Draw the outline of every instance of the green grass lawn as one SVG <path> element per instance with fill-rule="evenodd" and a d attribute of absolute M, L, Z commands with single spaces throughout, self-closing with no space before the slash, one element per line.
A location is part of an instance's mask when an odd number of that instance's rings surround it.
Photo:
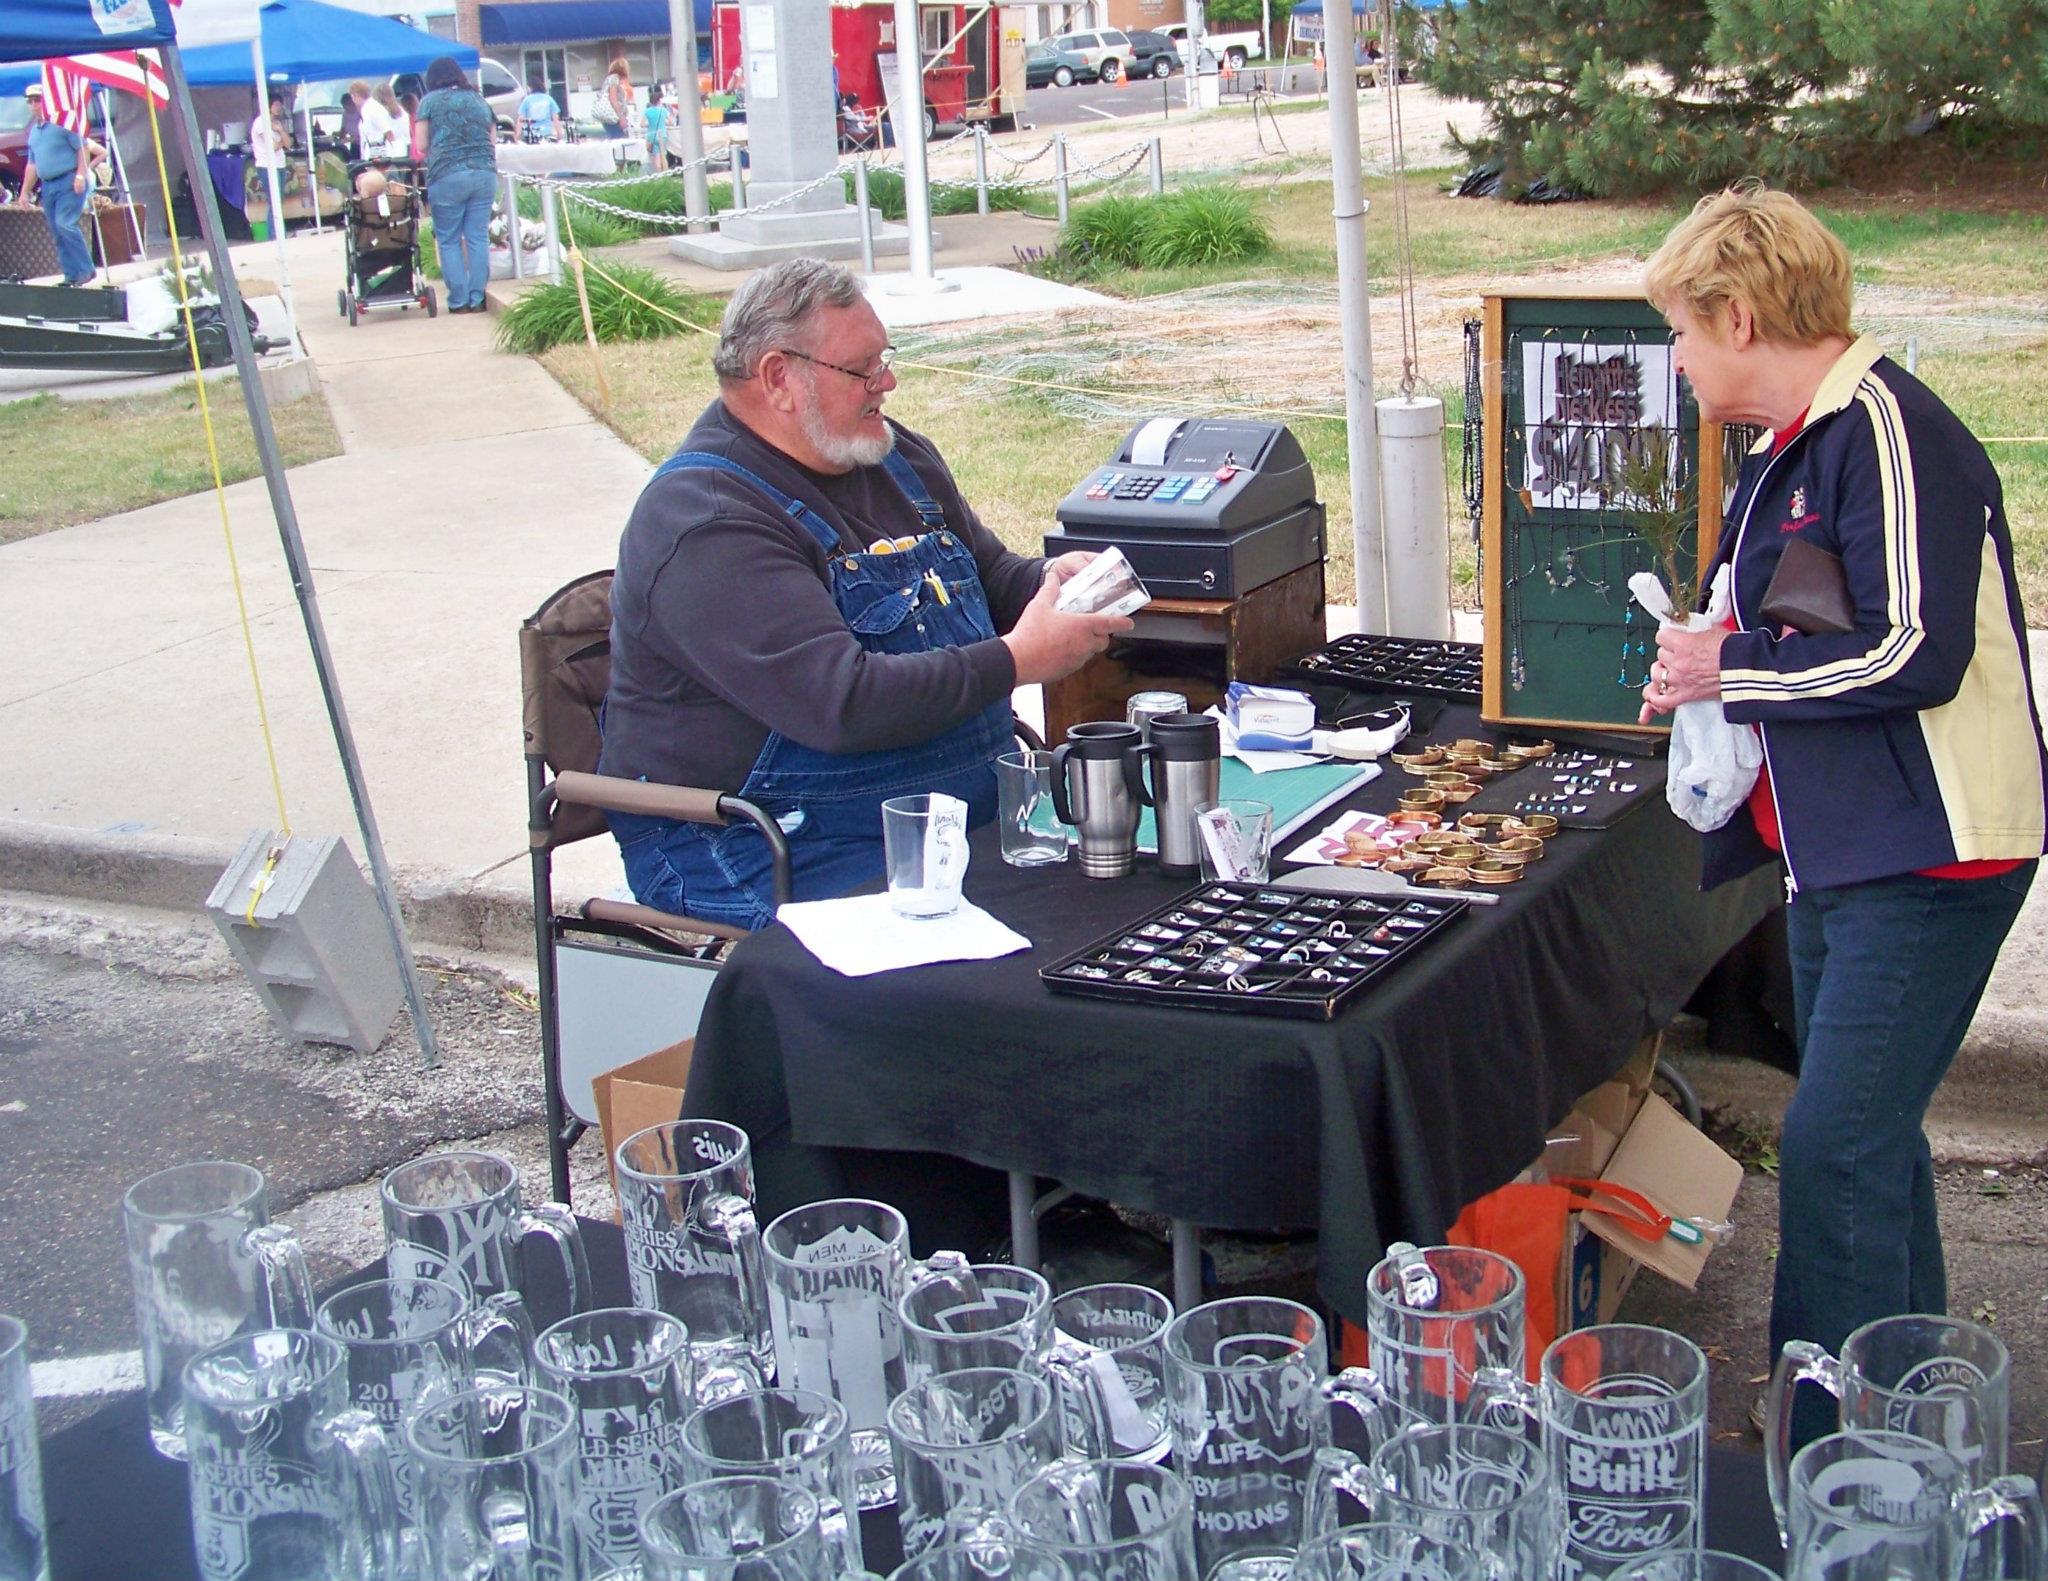
<path fill-rule="evenodd" d="M 1110 452 L 1129 423 L 1074 416 L 1027 389 L 906 368 L 890 411 L 937 442 L 985 521 L 1015 548 L 1036 552 L 1059 501 L 1090 462 Z M 1608 264 L 1623 272 L 1644 259 L 1689 205 L 1681 200 L 1570 203 L 1533 208 L 1450 196 L 1449 173 L 1437 170 L 1410 182 L 1409 224 L 1418 283 L 1479 296 L 1487 285 Z M 1840 189 L 1819 196 L 1816 206 L 1852 249 L 1860 283 L 1892 290 L 1942 292 L 2025 308 L 2048 309 L 2048 218 L 2019 206 L 1987 209 L 1960 198 L 1937 205 Z M 1934 318 L 1918 374 L 1982 436 L 2048 435 L 2048 336 L 2032 344 L 1992 345 L 1963 334 L 1940 335 Z M 1326 182 L 1285 182 L 1252 191 L 1276 242 L 1272 253 L 1249 264 L 1120 272 L 1085 284 L 1110 294 L 1137 299 L 1238 280 L 1330 284 L 1336 269 Z M 604 350 L 615 403 L 608 419 L 643 455 L 667 455 L 712 393 L 708 339 L 687 338 Z M 2030 622 L 2048 626 L 2048 443 L 1992 445 L 2004 483 Z M 1330 511 L 1331 594 L 1348 600 L 1351 578 L 1349 482 L 1342 422 L 1292 417 Z M 1446 401 L 1446 465 L 1454 599 L 1476 603 L 1474 551 L 1458 497 L 1462 388 L 1441 383 L 1426 388 Z M 1373 210 L 1368 250 L 1377 295 L 1394 287 L 1388 229 L 1394 186 L 1381 178 L 1366 183 Z M 588 352 L 572 345 L 548 354 L 544 362 L 573 392 L 595 404 Z M 1396 359 L 1382 346 L 1377 360 L 1384 394 L 1391 393 Z"/>
<path fill-rule="evenodd" d="M 14 459 L 0 479 L 0 544 L 210 489 L 213 484 L 195 392 L 188 386 L 160 394 L 120 400 L 63 401 L 49 394 L 0 406 L 0 450 Z M 316 393 L 271 412 L 286 465 L 298 465 L 340 454 L 341 446 L 323 397 Z M 260 467 L 237 379 L 209 382 L 208 400 L 219 442 L 223 479 L 230 484 L 258 475 Z"/>

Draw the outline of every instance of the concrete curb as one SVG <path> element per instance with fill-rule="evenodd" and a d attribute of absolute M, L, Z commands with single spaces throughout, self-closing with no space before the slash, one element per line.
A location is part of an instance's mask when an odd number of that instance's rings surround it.
<path fill-rule="evenodd" d="M 111 833 L 0 819 L 0 890 L 47 896 L 74 902 L 99 902 L 196 915 L 237 850 L 237 844 L 159 831 Z M 467 955 L 532 957 L 532 913 L 527 898 L 436 873 L 400 870 L 393 873 L 408 934 L 416 947 Z"/>

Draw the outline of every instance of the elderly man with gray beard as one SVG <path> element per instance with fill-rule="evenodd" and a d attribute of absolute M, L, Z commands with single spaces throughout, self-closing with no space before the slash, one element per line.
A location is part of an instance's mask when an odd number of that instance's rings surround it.
<path fill-rule="evenodd" d="M 1010 553 L 976 518 L 932 444 L 882 415 L 895 382 L 887 333 L 849 270 L 803 257 L 755 273 L 730 299 L 714 361 L 721 391 L 643 491 L 623 534 L 615 578 L 602 773 L 734 792 L 760 804 L 787 834 L 796 899 L 833 898 L 883 878 L 882 799 L 938 791 L 965 799 L 975 824 L 995 816 L 994 757 L 1011 748 L 1011 691 L 1067 675 L 1103 649 L 1128 619 L 1057 611 L 1057 590 L 1089 557 L 1042 560 Z M 771 861 L 766 841 L 748 824 L 720 828 L 614 813 L 610 819 L 635 897 L 657 908 L 756 929 L 771 918 Z"/>

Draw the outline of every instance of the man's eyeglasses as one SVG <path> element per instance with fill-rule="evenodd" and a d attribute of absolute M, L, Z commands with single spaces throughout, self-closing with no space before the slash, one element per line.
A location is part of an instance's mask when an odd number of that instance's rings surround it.
<path fill-rule="evenodd" d="M 838 372 L 861 382 L 869 393 L 879 392 L 897 354 L 894 345 L 883 347 L 877 365 L 873 370 L 865 372 L 833 363 L 792 348 L 783 348 L 786 355 Z"/>

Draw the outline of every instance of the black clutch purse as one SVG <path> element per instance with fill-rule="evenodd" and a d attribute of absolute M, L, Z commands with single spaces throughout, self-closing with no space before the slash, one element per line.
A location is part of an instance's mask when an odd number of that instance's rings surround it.
<path fill-rule="evenodd" d="M 1855 629 L 1853 605 L 1840 558 L 1802 539 L 1792 538 L 1785 545 L 1759 611 L 1762 624 L 1790 628 L 1807 635 L 1851 632 Z"/>

